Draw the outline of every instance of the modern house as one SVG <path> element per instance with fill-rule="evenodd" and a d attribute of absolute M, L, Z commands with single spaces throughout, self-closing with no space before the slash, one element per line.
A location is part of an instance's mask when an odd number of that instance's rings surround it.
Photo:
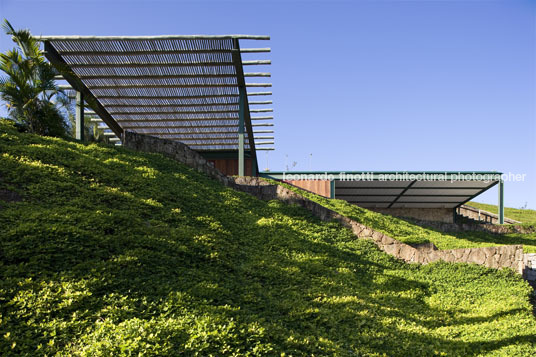
<path fill-rule="evenodd" d="M 246 68 L 269 65 L 271 61 L 264 59 L 246 59 L 241 57 L 270 52 L 270 48 L 242 46 L 244 42 L 269 40 L 269 36 L 233 35 L 209 36 L 205 35 L 183 36 L 41 36 L 48 60 L 57 68 L 68 83 L 65 88 L 75 91 L 77 106 L 76 122 L 78 139 L 83 139 L 83 124 L 86 115 L 95 116 L 90 120 L 98 122 L 119 145 L 126 130 L 143 134 L 182 142 L 200 153 L 225 175 L 263 176 L 287 182 L 324 196 L 344 200 L 372 210 L 399 216 L 452 223 L 457 208 L 495 185 L 499 185 L 499 222 L 504 223 L 503 204 L 503 183 L 499 172 L 258 172 L 257 154 L 258 150 L 273 150 L 273 109 L 263 107 L 273 103 L 268 98 L 272 93 L 257 88 L 272 87 L 270 83 L 259 82 L 259 78 L 272 76 L 269 72 L 255 71 L 247 72 Z"/>

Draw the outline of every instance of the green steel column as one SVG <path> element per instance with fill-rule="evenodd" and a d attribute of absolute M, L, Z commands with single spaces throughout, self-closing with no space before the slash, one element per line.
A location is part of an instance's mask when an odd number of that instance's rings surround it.
<path fill-rule="evenodd" d="M 239 176 L 244 176 L 244 164 L 245 160 L 244 159 L 244 133 L 245 111 L 245 98 L 246 92 L 245 87 L 239 87 L 239 122 L 238 135 L 239 143 L 238 173 Z"/>
<path fill-rule="evenodd" d="M 330 198 L 334 199 L 335 197 L 335 180 L 331 180 L 330 183 Z"/>
<path fill-rule="evenodd" d="M 501 178 L 498 185 L 498 208 L 499 224 L 504 224 L 504 182 Z"/>
<path fill-rule="evenodd" d="M 83 94 L 77 90 L 76 95 L 76 102 L 75 125 L 75 139 L 83 141 L 84 139 L 84 101 Z"/>

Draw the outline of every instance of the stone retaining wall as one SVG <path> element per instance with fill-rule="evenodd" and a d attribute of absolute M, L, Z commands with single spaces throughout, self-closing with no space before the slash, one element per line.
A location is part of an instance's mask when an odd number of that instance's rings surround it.
<path fill-rule="evenodd" d="M 155 153 L 159 153 L 193 168 L 219 181 L 228 187 L 233 179 L 223 174 L 207 161 L 201 154 L 191 149 L 186 145 L 177 141 L 164 139 L 137 133 L 130 131 L 124 131 L 123 146 L 136 151 Z"/>
<path fill-rule="evenodd" d="M 346 227 L 350 228 L 357 237 L 370 239 L 381 249 L 391 255 L 410 263 L 418 263 L 425 264 L 441 260 L 448 262 L 473 263 L 493 268 L 510 268 L 522 275 L 524 268 L 523 246 L 519 245 L 500 246 L 492 247 L 445 250 L 438 250 L 434 247 L 429 245 L 417 248 L 401 242 L 350 219 L 315 202 L 309 200 L 285 187 L 268 183 L 261 178 L 251 177 L 235 178 L 235 189 L 249 193 L 260 199 L 266 200 L 277 199 L 290 204 L 296 204 L 307 209 L 322 220 L 336 220 Z"/>
<path fill-rule="evenodd" d="M 463 205 L 457 208 L 457 214 L 474 220 L 478 222 L 486 223 L 491 224 L 499 224 L 499 218 L 497 214 L 470 206 L 466 205 Z M 521 222 L 511 219 L 504 217 L 504 224 L 521 224 Z"/>
<path fill-rule="evenodd" d="M 411 219 L 407 219 L 412 222 L 412 223 L 444 232 L 462 232 L 471 231 L 484 232 L 494 234 L 505 234 L 512 233 L 529 234 L 536 233 L 536 225 L 516 225 L 512 224 L 502 225 L 488 224 L 470 219 L 462 216 L 458 216 L 457 223 L 449 223 L 426 221 Z"/>
<path fill-rule="evenodd" d="M 422 221 L 431 222 L 454 223 L 454 216 L 452 208 L 368 208 L 368 209 L 379 213 L 391 215 L 397 217 L 415 219 Z"/>
<path fill-rule="evenodd" d="M 536 281 L 536 253 L 530 253 L 524 255 L 524 270 L 523 275 L 527 280 L 532 281 Z"/>
<path fill-rule="evenodd" d="M 254 177 L 246 177 L 234 178 L 225 176 L 211 165 L 198 153 L 180 142 L 153 137 L 128 131 L 125 131 L 123 139 L 124 146 L 134 150 L 146 152 L 157 152 L 189 166 L 219 181 L 224 185 L 250 194 L 260 199 L 265 200 L 277 199 L 290 204 L 296 204 L 310 211 L 314 215 L 322 220 L 336 220 L 346 227 L 350 228 L 357 237 L 370 239 L 383 251 L 407 262 L 425 264 L 440 260 L 451 262 L 474 263 L 493 268 L 511 268 L 521 274 L 524 270 L 524 260 L 522 245 L 448 250 L 438 250 L 431 246 L 427 246 L 416 248 L 398 241 L 384 234 L 345 217 L 282 186 L 269 183 L 260 178 Z"/>

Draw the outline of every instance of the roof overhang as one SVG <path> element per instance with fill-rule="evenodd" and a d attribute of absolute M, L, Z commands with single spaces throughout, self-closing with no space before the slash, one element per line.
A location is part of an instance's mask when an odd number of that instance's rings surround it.
<path fill-rule="evenodd" d="M 311 180 L 325 180 L 334 181 L 334 197 L 367 208 L 456 208 L 498 184 L 501 179 L 501 173 L 490 171 L 475 171 L 451 172 L 429 171 L 388 171 L 383 172 L 363 171 L 355 171 L 351 172 L 261 172 L 260 176 L 286 181 Z"/>
<path fill-rule="evenodd" d="M 272 104 L 269 100 L 247 100 L 253 96 L 260 99 L 273 93 L 246 89 L 262 87 L 271 87 L 271 83 L 261 83 L 257 80 L 246 83 L 245 78 L 271 77 L 270 72 L 244 72 L 244 66 L 270 65 L 270 60 L 242 60 L 242 54 L 270 52 L 270 48 L 241 48 L 240 40 L 269 40 L 269 36 L 235 35 L 194 35 L 190 36 L 172 35 L 168 36 L 40 36 L 36 38 L 44 42 L 45 56 L 59 71 L 72 88 L 82 94 L 85 101 L 98 117 L 95 121 L 101 121 L 120 139 L 124 130 L 183 142 L 198 151 L 237 151 L 240 102 L 240 89 L 246 93 L 244 100 L 245 150 L 256 156 L 256 149 L 274 149 L 266 146 L 273 144 L 273 137 L 260 136 L 256 134 L 273 134 L 270 121 L 274 116 L 251 116 L 252 113 L 272 113 L 272 108 L 250 108 L 250 106 Z"/>

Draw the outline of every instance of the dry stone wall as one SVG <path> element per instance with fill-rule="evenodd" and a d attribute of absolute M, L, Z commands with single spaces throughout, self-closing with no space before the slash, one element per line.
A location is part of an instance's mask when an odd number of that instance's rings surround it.
<path fill-rule="evenodd" d="M 189 166 L 217 180 L 227 186 L 250 194 L 262 200 L 276 199 L 303 207 L 322 220 L 336 220 L 346 227 L 350 228 L 357 237 L 370 239 L 383 251 L 407 262 L 425 264 L 441 260 L 450 262 L 474 263 L 493 268 L 510 268 L 521 274 L 524 272 L 527 259 L 523 254 L 522 245 L 516 245 L 480 248 L 445 250 L 438 250 L 432 246 L 412 247 L 339 214 L 280 185 L 274 185 L 256 177 L 244 177 L 234 178 L 225 176 L 211 165 L 198 153 L 192 150 L 186 145 L 176 141 L 163 139 L 126 131 L 123 138 L 124 146 L 134 150 L 146 152 L 157 152 Z M 529 264 L 536 264 L 536 256 Z"/>
<path fill-rule="evenodd" d="M 478 222 L 493 224 L 499 224 L 499 218 L 497 214 L 476 208 L 467 205 L 463 205 L 457 208 L 457 213 L 460 215 L 474 220 Z M 503 221 L 507 224 L 520 224 L 521 222 L 511 219 L 505 217 Z"/>
<path fill-rule="evenodd" d="M 235 178 L 235 188 L 242 191 L 247 192 L 262 200 L 277 199 L 292 204 L 296 204 L 307 209 L 322 220 L 337 220 L 343 225 L 351 229 L 356 237 L 370 239 L 381 249 L 391 255 L 410 263 L 418 263 L 425 264 L 441 260 L 448 262 L 474 263 L 492 268 L 510 268 L 522 275 L 524 268 L 523 246 L 515 245 L 479 248 L 456 249 L 450 250 L 438 250 L 432 246 L 425 246 L 417 248 L 401 242 L 339 214 L 290 190 L 283 186 L 270 184 L 260 178 L 250 177 Z"/>
<path fill-rule="evenodd" d="M 523 274 L 525 278 L 526 279 L 530 281 L 536 282 L 536 253 L 530 253 L 524 255 L 524 269 Z"/>

